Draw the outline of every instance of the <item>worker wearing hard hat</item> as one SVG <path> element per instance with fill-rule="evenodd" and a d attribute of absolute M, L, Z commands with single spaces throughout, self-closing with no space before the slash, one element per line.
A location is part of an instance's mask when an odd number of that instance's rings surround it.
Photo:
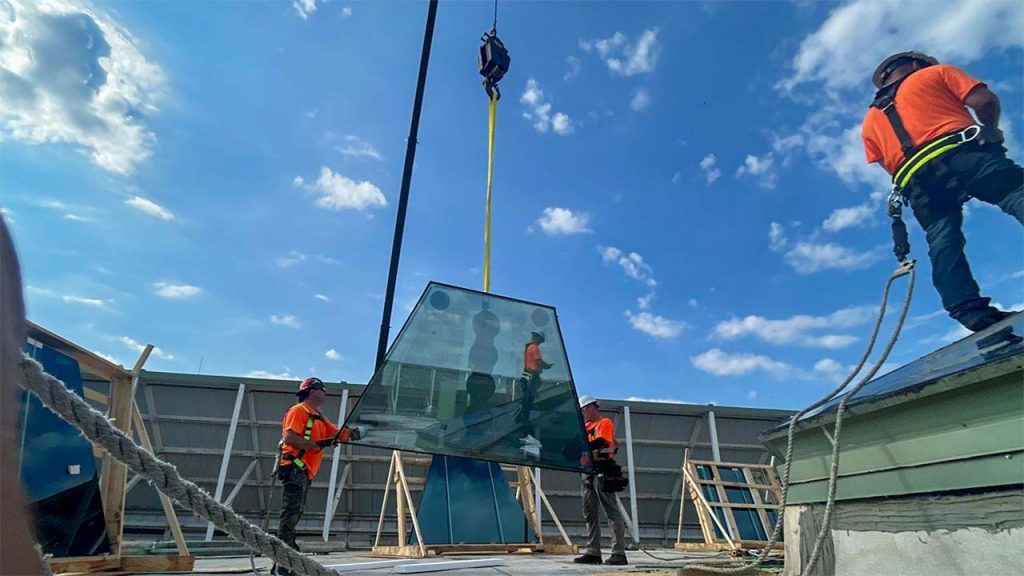
<path fill-rule="evenodd" d="M 941 64 L 933 57 L 916 52 L 902 52 L 888 57 L 879 64 L 872 77 L 878 92 L 863 121 L 862 132 L 867 161 L 880 164 L 892 177 L 894 187 L 890 203 L 897 257 L 902 261 L 910 250 L 900 216 L 901 205 L 909 204 L 926 235 L 932 267 L 932 279 L 950 316 L 972 331 L 982 330 L 1006 317 L 1008 313 L 991 306 L 989 297 L 982 297 L 965 256 L 962 205 L 971 197 L 994 205 L 1024 224 L 1024 169 L 1007 158 L 999 123 L 1000 115 L 999 99 L 982 83 L 955 66 Z M 977 124 L 965 107 L 972 108 L 981 124 Z"/>
<path fill-rule="evenodd" d="M 278 446 L 279 452 L 275 472 L 283 487 L 283 498 L 277 533 L 278 538 L 298 551 L 295 530 L 301 518 L 308 489 L 320 466 L 323 456 L 323 449 L 332 445 L 359 439 L 359 433 L 346 427 L 339 429 L 319 412 L 327 396 L 326 386 L 319 378 L 310 377 L 301 382 L 296 393 L 298 400 L 285 414 L 282 424 L 282 439 Z M 276 565 L 272 570 L 272 574 L 288 576 L 293 572 Z"/>
<path fill-rule="evenodd" d="M 604 510 L 612 529 L 612 555 L 603 563 L 609 565 L 624 565 L 628 563 L 625 554 L 625 524 L 614 495 L 622 486 L 614 487 L 606 484 L 606 474 L 621 479 L 621 469 L 614 461 L 615 452 L 614 425 L 610 419 L 600 415 L 598 400 L 589 396 L 584 396 L 579 399 L 580 410 L 583 417 L 594 464 L 594 473 L 585 474 L 582 487 L 583 511 L 588 533 L 587 545 L 582 555 L 574 559 L 575 564 L 602 564 L 599 507 Z"/>

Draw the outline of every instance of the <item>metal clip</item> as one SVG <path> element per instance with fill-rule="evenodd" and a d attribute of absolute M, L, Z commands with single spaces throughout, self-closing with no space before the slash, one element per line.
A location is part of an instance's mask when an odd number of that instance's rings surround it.
<path fill-rule="evenodd" d="M 981 126 L 975 124 L 968 127 L 957 134 L 960 136 L 960 143 L 966 143 L 974 140 L 980 135 L 982 130 Z"/>
<path fill-rule="evenodd" d="M 916 259 L 905 259 L 899 262 L 899 266 L 892 274 L 890 278 L 895 279 L 908 274 L 912 271 L 916 264 Z"/>

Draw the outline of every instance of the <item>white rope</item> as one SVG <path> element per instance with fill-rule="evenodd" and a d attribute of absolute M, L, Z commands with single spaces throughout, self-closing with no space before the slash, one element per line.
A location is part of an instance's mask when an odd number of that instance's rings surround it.
<path fill-rule="evenodd" d="M 20 365 L 26 379 L 21 385 L 35 395 L 51 410 L 74 427 L 78 428 L 93 444 L 101 447 L 164 494 L 180 503 L 251 549 L 271 558 L 276 564 L 305 576 L 338 576 L 338 572 L 327 568 L 290 547 L 276 537 L 268 534 L 236 513 L 231 508 L 220 503 L 194 483 L 182 478 L 173 465 L 159 459 L 138 445 L 128 436 L 114 427 L 104 415 L 90 407 L 83 399 L 66 388 L 63 382 L 45 372 L 40 364 L 24 354 Z"/>
<path fill-rule="evenodd" d="M 868 344 L 859 362 L 847 378 L 829 394 L 803 409 L 793 416 L 788 426 L 786 457 L 782 481 L 782 496 L 773 533 L 768 543 L 752 562 L 735 567 L 725 568 L 707 565 L 694 564 L 687 567 L 719 574 L 737 574 L 760 566 L 767 558 L 780 536 L 788 495 L 790 474 L 793 456 L 793 443 L 797 423 L 802 416 L 832 400 L 853 380 L 863 367 L 873 349 L 886 312 L 889 293 L 893 282 L 905 272 L 903 267 L 888 278 L 883 294 L 878 316 Z M 906 297 L 892 336 L 880 356 L 866 376 L 843 397 L 837 409 L 835 429 L 833 436 L 833 450 L 828 493 L 823 520 L 807 565 L 801 572 L 807 576 L 811 574 L 818 559 L 829 529 L 835 497 L 839 466 L 841 429 L 847 401 L 874 377 L 888 357 L 898 338 L 910 306 L 916 275 L 913 263 L 906 269 L 909 279 Z"/>

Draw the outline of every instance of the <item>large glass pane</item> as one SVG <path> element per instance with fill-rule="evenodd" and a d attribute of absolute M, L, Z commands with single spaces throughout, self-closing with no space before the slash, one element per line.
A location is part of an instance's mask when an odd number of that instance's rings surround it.
<path fill-rule="evenodd" d="M 554 308 L 437 283 L 430 283 L 392 346 L 381 369 L 374 375 L 346 423 L 351 427 L 360 427 L 364 434 L 357 444 L 534 466 L 580 471 L 589 465 L 587 443 L 571 373 Z"/>

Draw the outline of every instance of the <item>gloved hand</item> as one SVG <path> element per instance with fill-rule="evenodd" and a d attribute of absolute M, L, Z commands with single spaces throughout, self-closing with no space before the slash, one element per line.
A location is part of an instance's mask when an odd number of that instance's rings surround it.
<path fill-rule="evenodd" d="M 321 448 L 331 447 L 335 442 L 335 438 L 328 438 L 320 441 L 316 441 L 316 445 Z"/>
<path fill-rule="evenodd" d="M 989 125 L 982 126 L 980 136 L 985 144 L 1000 144 L 1004 142 L 1005 138 L 1002 130 L 997 127 Z"/>

